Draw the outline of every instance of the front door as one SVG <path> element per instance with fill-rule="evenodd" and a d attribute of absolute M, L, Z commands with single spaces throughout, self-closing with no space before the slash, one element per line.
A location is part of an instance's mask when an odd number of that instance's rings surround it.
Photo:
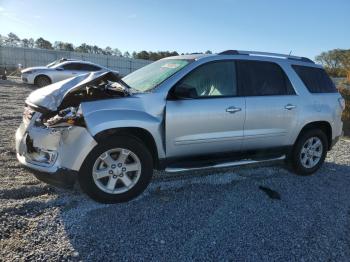
<path fill-rule="evenodd" d="M 166 107 L 166 120 L 165 124 L 166 140 L 166 153 L 167 157 L 171 157 L 204 155 L 241 150 L 243 135 L 243 128 L 245 117 L 245 99 L 237 96 L 235 65 L 233 61 L 219 61 L 208 63 L 200 66 L 192 71 L 173 87 L 169 94 L 169 98 Z"/>

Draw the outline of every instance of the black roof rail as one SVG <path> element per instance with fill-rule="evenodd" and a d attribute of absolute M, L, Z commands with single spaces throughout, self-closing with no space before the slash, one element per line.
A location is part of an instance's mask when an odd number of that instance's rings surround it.
<path fill-rule="evenodd" d="M 239 55 L 239 52 L 236 50 L 228 50 L 218 53 L 220 55 Z"/>
<path fill-rule="evenodd" d="M 276 53 L 263 52 L 255 51 L 247 51 L 231 50 L 228 50 L 218 53 L 218 55 L 242 55 L 259 56 L 272 57 L 288 59 L 298 61 L 306 62 L 311 63 L 315 63 L 311 59 L 304 57 L 295 56 L 282 54 Z"/>

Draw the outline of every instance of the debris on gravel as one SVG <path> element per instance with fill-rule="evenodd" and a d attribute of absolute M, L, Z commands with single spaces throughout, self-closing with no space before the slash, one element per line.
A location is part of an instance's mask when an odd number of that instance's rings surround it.
<path fill-rule="evenodd" d="M 273 260 L 294 261 L 349 261 L 350 254 L 350 141 L 344 138 L 330 151 L 323 167 L 315 175 L 305 177 L 295 176 L 284 168 L 283 163 L 191 172 L 173 175 L 160 172 L 156 173 L 151 184 L 144 194 L 131 202 L 113 205 L 105 205 L 94 202 L 81 192 L 78 186 L 71 190 L 57 188 L 39 181 L 29 172 L 17 163 L 14 146 L 14 133 L 20 123 L 25 98 L 33 88 L 10 79 L 0 82 L 0 261 L 32 260 L 59 261 L 94 261 L 98 260 L 121 261 L 149 260 L 154 261 L 227 260 L 269 261 Z"/>

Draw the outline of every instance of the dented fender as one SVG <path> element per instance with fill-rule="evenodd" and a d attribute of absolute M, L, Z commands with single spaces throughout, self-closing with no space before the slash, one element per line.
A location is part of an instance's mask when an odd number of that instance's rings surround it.
<path fill-rule="evenodd" d="M 163 122 L 165 103 L 161 103 L 161 98 L 158 99 L 156 95 L 149 96 L 146 94 L 139 95 L 118 99 L 81 103 L 82 114 L 88 130 L 94 138 L 99 133 L 110 129 L 123 128 L 139 128 L 143 129 L 152 135 L 156 145 L 158 153 L 158 157 L 161 158 L 165 157 L 165 152 L 163 144 Z M 146 101 L 149 98 L 158 100 L 156 102 Z M 146 104 L 152 104 L 155 106 L 147 108 Z"/>

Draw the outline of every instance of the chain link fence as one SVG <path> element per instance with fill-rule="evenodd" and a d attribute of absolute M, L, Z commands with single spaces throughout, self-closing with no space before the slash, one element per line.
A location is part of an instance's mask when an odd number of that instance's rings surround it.
<path fill-rule="evenodd" d="M 147 60 L 127 58 L 123 57 L 105 55 L 73 52 L 67 51 L 52 50 L 28 48 L 16 47 L 0 47 L 0 66 L 2 69 L 13 70 L 18 68 L 19 63 L 23 68 L 35 66 L 43 66 L 55 60 L 62 58 L 77 59 L 92 62 L 119 72 L 123 76 L 124 76 L 152 62 Z"/>

